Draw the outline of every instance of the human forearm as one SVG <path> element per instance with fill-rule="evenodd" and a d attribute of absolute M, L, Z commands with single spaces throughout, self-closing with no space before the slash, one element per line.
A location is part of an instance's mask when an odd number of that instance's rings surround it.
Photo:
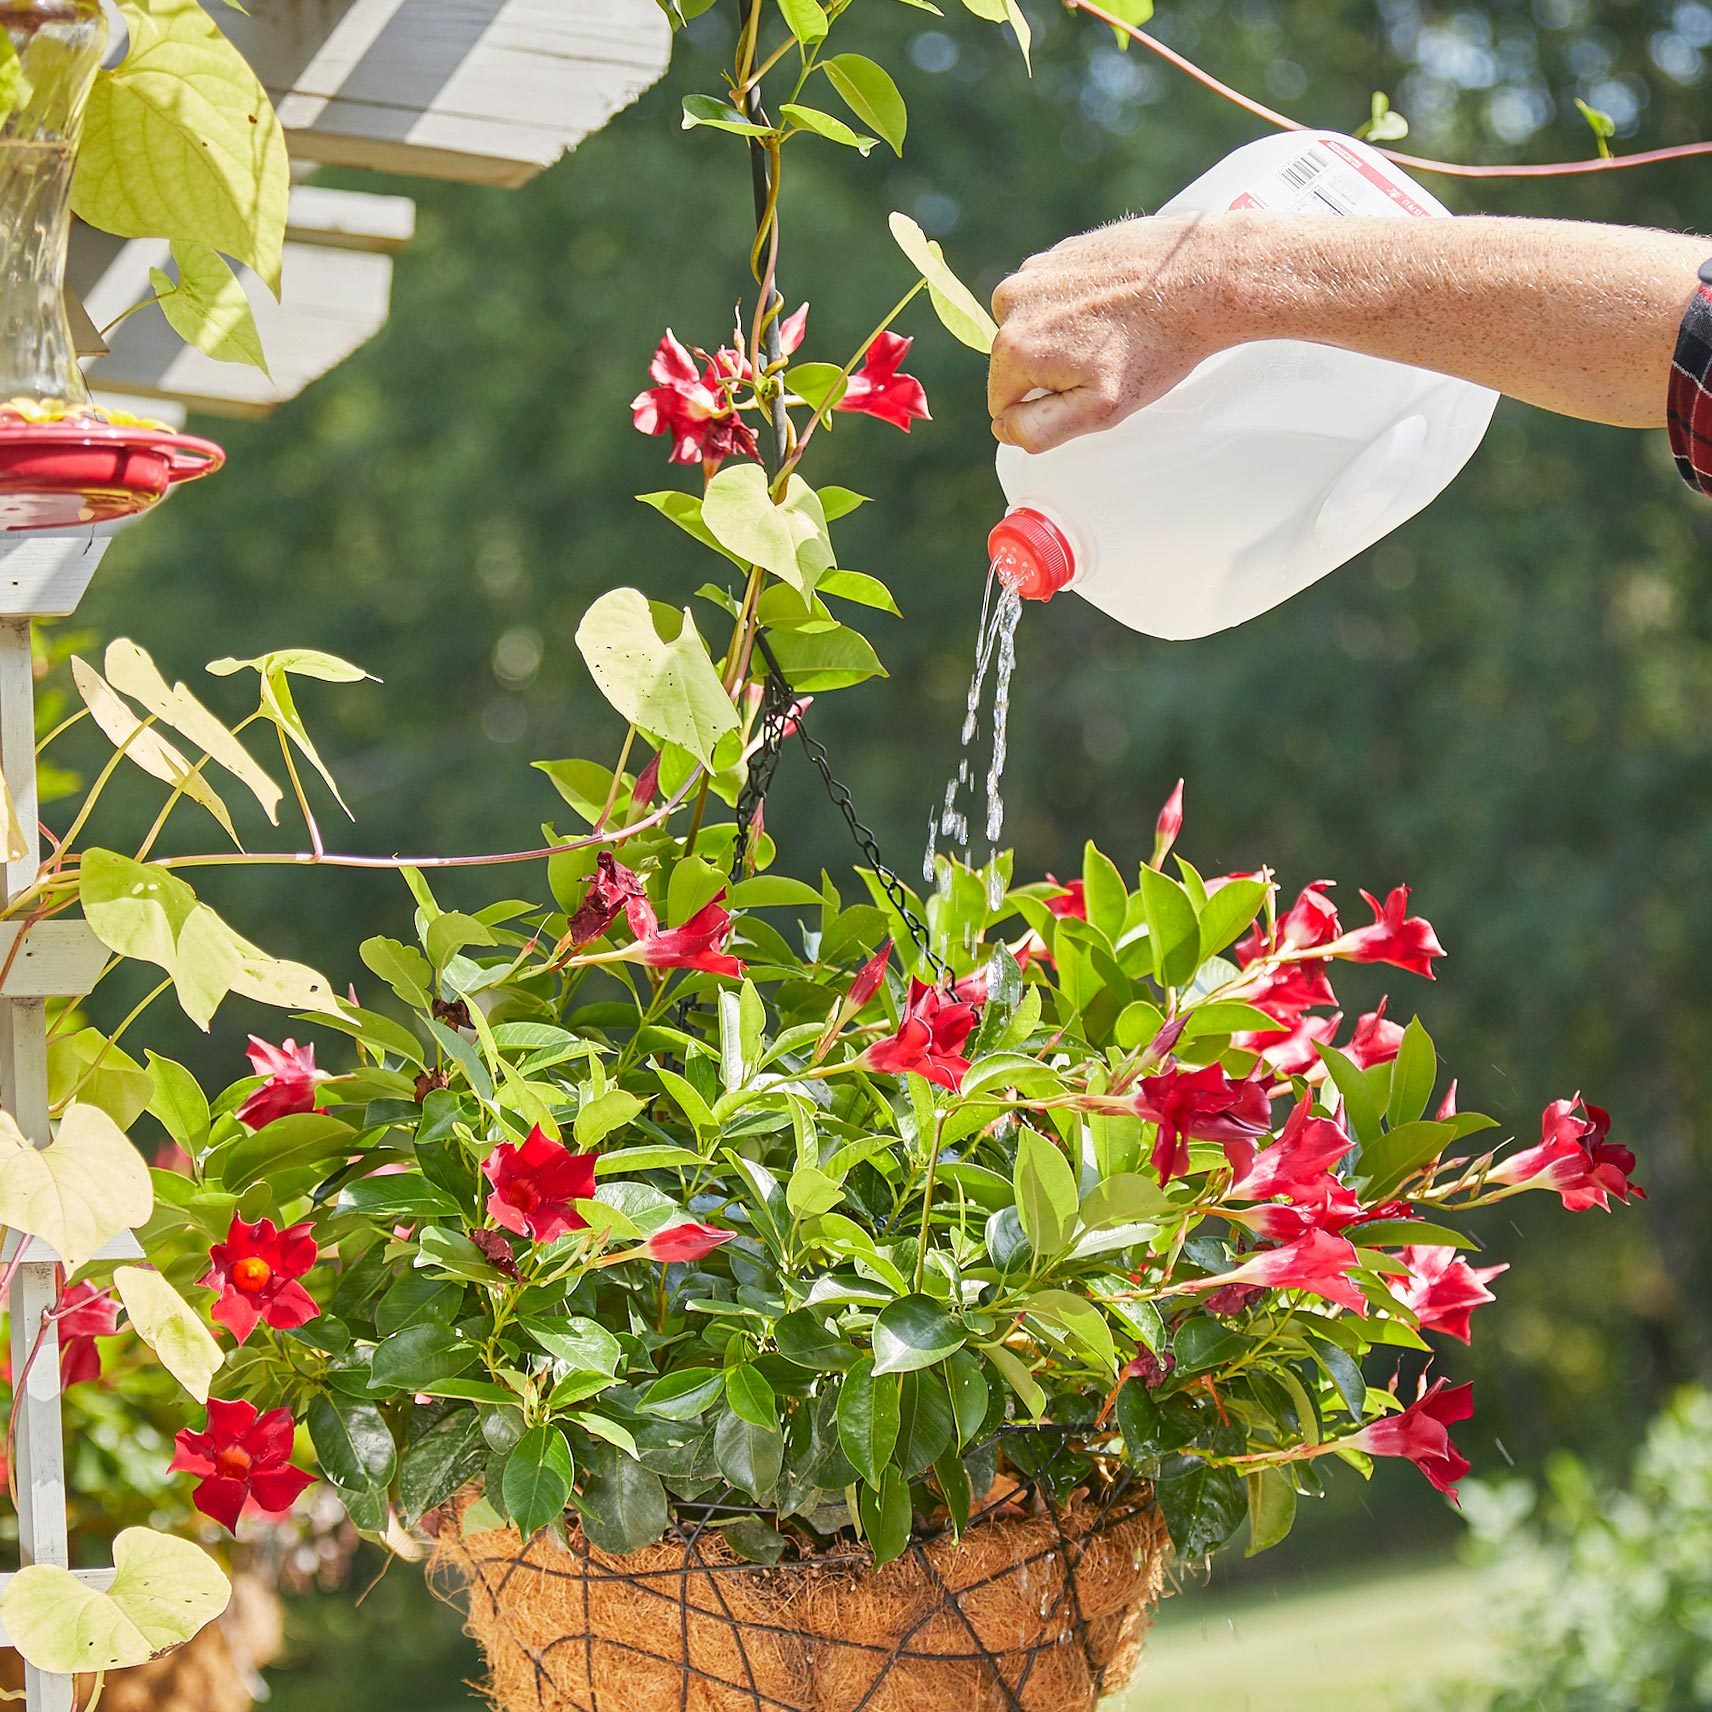
<path fill-rule="evenodd" d="M 1030 261 L 1001 286 L 994 303 L 1002 323 L 989 386 L 996 434 L 1036 451 L 1115 420 L 1158 397 L 1208 354 L 1255 339 L 1303 338 L 1453 373 L 1558 412 L 1626 426 L 1658 426 L 1664 419 L 1665 385 L 1680 317 L 1712 241 L 1662 232 L 1575 222 L 1482 218 L 1400 220 L 1227 214 L 1128 221 L 1069 241 Z"/>

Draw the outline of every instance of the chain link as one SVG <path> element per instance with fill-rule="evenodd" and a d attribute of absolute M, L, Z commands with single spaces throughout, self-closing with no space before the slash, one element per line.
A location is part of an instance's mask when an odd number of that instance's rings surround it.
<path fill-rule="evenodd" d="M 738 833 L 734 854 L 733 881 L 739 879 L 748 853 L 749 828 L 771 784 L 783 742 L 793 729 L 808 759 L 820 777 L 831 800 L 925 962 L 934 973 L 937 984 L 949 991 L 955 979 L 952 969 L 932 948 L 930 930 L 912 906 L 909 891 L 881 854 L 875 834 L 858 815 L 849 789 L 834 775 L 826 747 L 808 731 L 802 711 L 763 631 L 757 631 L 756 644 L 766 664 L 761 715 L 762 741 L 754 756 L 736 809 Z"/>

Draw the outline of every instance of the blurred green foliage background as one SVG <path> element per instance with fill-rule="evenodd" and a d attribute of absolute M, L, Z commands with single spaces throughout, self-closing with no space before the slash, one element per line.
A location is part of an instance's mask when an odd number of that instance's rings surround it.
<path fill-rule="evenodd" d="M 1515 1267 L 1445 1370 L 1477 1379 L 1478 1419 L 1461 1438 L 1481 1469 L 1533 1468 L 1556 1445 L 1615 1466 L 1670 1386 L 1712 1372 L 1712 1149 L 1703 1133 L 1712 1039 L 1712 608 L 1706 577 L 1712 510 L 1677 485 L 1662 438 L 1567 422 L 1505 403 L 1473 464 L 1437 505 L 1356 563 L 1243 631 L 1177 645 L 1134 636 L 1069 596 L 1025 615 L 1006 790 L 1021 873 L 1076 869 L 1085 836 L 1133 867 L 1171 781 L 1187 776 L 1186 854 L 1207 872 L 1273 863 L 1288 884 L 1337 875 L 1351 920 L 1366 917 L 1354 890 L 1408 881 L 1451 953 L 1435 987 L 1394 976 L 1392 1014 L 1422 1013 L 1470 1103 L 1529 1133 L 1546 1099 L 1580 1090 L 1612 1110 L 1652 1198 L 1617 1218 L 1508 1207 L 1486 1234 Z M 78 620 L 103 637 L 128 633 L 187 678 L 211 657 L 307 643 L 359 660 L 385 684 L 305 690 L 306 710 L 358 816 L 328 834 L 343 849 L 446 852 L 528 846 L 563 807 L 531 758 L 612 757 L 621 734 L 571 644 L 582 608 L 618 582 L 685 604 L 714 561 L 630 495 L 688 479 L 628 419 L 661 328 L 710 347 L 729 331 L 750 224 L 747 168 L 734 138 L 678 129 L 680 95 L 715 86 L 734 22 L 723 5 L 683 32 L 669 77 L 557 168 L 517 193 L 362 179 L 418 199 L 421 236 L 399 259 L 390 328 L 344 368 L 263 423 L 217 425 L 231 464 L 116 545 Z M 990 25 L 868 0 L 849 42 L 895 69 L 911 109 L 907 160 L 796 144 L 788 163 L 781 276 L 788 301 L 812 300 L 808 358 L 844 354 L 907 281 L 883 221 L 891 207 L 912 212 L 980 290 L 1062 235 L 1157 205 L 1257 126 L 1093 22 L 1038 3 L 1034 76 Z M 1415 127 L 1406 148 L 1463 159 L 1561 159 L 1593 152 L 1573 97 L 1612 113 L 1621 148 L 1688 139 L 1706 128 L 1707 0 L 1317 0 L 1166 0 L 1157 33 L 1232 82 L 1310 122 L 1353 127 L 1381 87 Z M 905 324 L 935 415 L 907 438 L 873 421 L 840 418 L 818 472 L 877 499 L 838 528 L 844 562 L 886 574 L 906 611 L 872 631 L 892 675 L 817 708 L 815 725 L 899 869 L 916 869 L 931 801 L 953 762 L 989 526 L 999 512 L 981 364 L 918 307 Z M 271 870 L 208 885 L 207 896 L 256 940 L 365 986 L 356 943 L 402 920 L 407 894 L 388 876 Z M 325 1629 L 327 1669 L 282 1690 L 319 1706 L 440 1705 L 410 1672 L 432 1657 L 419 1590 L 397 1566 L 362 1611 Z M 1712 166 L 1525 183 L 1425 180 L 1457 209 L 1712 228 Z M 1456 1533 L 1451 1516 L 1408 1470 L 1388 1469 L 1258 1569 L 1288 1576 Z M 847 869 L 855 853 L 796 756 L 788 756 L 767 810 L 786 870 Z M 544 891 L 540 870 L 487 870 L 443 889 L 478 902 Z M 242 1041 L 225 1017 L 214 1038 L 149 1041 L 231 1076 Z M 1351 1015 L 1385 989 L 1364 970 L 1339 983 Z M 341 1691 L 334 1640 L 348 1630 L 364 1667 Z"/>

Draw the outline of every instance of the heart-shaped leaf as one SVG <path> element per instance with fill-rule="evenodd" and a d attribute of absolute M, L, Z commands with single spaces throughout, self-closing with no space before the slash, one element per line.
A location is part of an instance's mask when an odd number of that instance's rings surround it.
<path fill-rule="evenodd" d="M 123 1530 L 114 1541 L 115 1580 L 107 1591 L 96 1591 L 59 1566 L 31 1565 L 12 1576 L 0 1598 L 0 1614 L 10 1642 L 36 1669 L 55 1674 L 103 1671 L 142 1664 L 185 1642 L 225 1609 L 231 1592 L 227 1578 L 210 1556 L 192 1543 L 144 1527 Z"/>
<path fill-rule="evenodd" d="M 122 1232 L 147 1222 L 153 1209 L 153 1190 L 146 1163 L 112 1119 L 97 1107 L 76 1101 L 65 1112 L 52 1145 L 34 1148 L 9 1113 L 0 1111 L 0 1225 L 41 1239 L 55 1251 L 70 1274 L 81 1268 L 103 1245 Z"/>

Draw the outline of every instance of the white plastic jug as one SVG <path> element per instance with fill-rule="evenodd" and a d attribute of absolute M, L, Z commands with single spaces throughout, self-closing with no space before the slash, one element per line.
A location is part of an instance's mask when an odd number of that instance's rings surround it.
<path fill-rule="evenodd" d="M 1430 371 L 1302 341 L 1262 341 L 1232 348 L 1206 359 L 1166 395 L 1111 428 L 1034 456 L 1003 445 L 996 466 L 1011 509 L 989 537 L 998 572 L 1030 598 L 1047 598 L 1065 586 L 1135 630 L 1170 640 L 1202 636 L 1243 623 L 1301 591 L 1411 517 L 1445 487 L 1479 445 L 1496 404 L 1495 392 Z M 1276 134 L 1238 149 L 1159 210 L 1162 214 L 1237 208 L 1326 215 L 1449 216 L 1446 209 L 1381 155 L 1357 140 L 1328 132 Z"/>

